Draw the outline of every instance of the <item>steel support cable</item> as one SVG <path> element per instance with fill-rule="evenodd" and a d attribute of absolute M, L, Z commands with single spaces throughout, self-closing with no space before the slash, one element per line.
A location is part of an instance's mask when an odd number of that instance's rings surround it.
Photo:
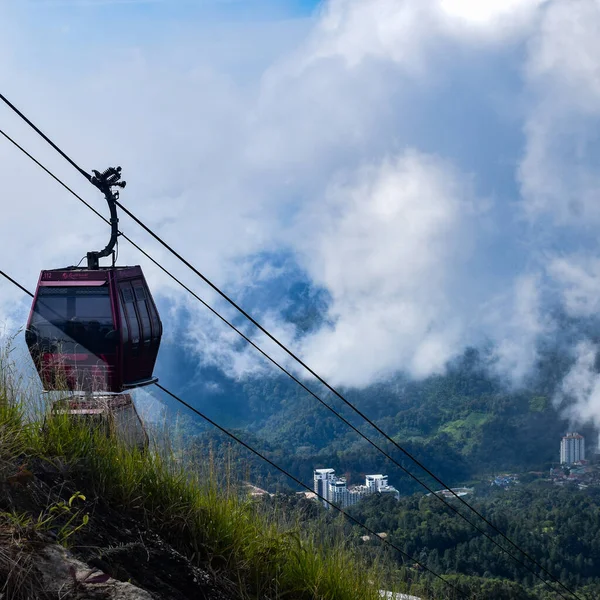
<path fill-rule="evenodd" d="M 92 176 L 81 168 L 49 138 L 32 122 L 14 105 L 2 94 L 0 92 L 0 99 L 8 106 L 37 133 L 50 145 L 66 160 L 83 176 L 90 182 Z"/>
<path fill-rule="evenodd" d="M 205 301 L 128 237 L 120 231 L 120 235 L 130 243 L 147 258 L 234 331 L 269 361 L 320 403 L 344 423 L 411 478 L 420 485 L 477 531 L 489 540 L 503 552 L 535 576 L 551 590 L 560 594 L 542 577 L 518 557 L 498 543 L 493 537 L 468 518 L 442 496 L 436 494 L 434 490 L 422 481 L 333 408 L 284 367 L 269 355 L 239 329 L 224 317 Z M 0 130 L 1 134 L 23 152 L 74 196 L 108 224 L 109 221 L 32 156 L 9 136 Z M 9 278 L 14 284 L 19 285 L 15 281 Z"/>
<path fill-rule="evenodd" d="M 451 588 L 461 596 L 466 598 L 465 594 L 453 584 L 412 556 L 373 530 L 317 492 L 312 489 L 285 469 L 281 467 L 254 448 L 176 395 L 158 383 L 154 383 L 156 387 L 197 415 L 242 446 L 264 461 L 303 488 L 312 493 L 321 500 L 327 503 L 330 507 L 344 515 L 346 518 L 380 540 L 386 545 L 396 551 L 415 564 L 438 579 Z M 16 286 L 22 291 L 31 297 L 35 295 L 3 271 L 0 269 L 0 274 Z"/>
<path fill-rule="evenodd" d="M 262 325 L 168 244 L 118 201 L 116 203 L 126 214 L 192 271 L 270 339 L 343 402 L 399 450 L 408 458 L 444 488 L 448 490 L 456 499 L 474 513 L 525 557 L 539 568 L 553 581 L 578 600 L 583 600 L 563 584 L 550 572 L 533 558 L 530 554 L 523 550 L 483 515 L 455 492 L 445 483 L 408 451 L 400 445 L 354 405 L 266 329 Z M 0 93 L 0 98 L 37 132 L 89 181 L 92 177 L 82 169 L 60 149 L 11 103 Z M 536 577 L 550 587 L 547 581 L 526 566 Z M 46 169 L 42 167 L 74 195 L 78 196 L 57 178 Z M 1 131 L 4 136 L 21 149 L 8 135 Z M 496 543 L 503 551 L 512 556 L 506 549 Z M 469 523 L 462 513 L 454 511 Z M 141 249 L 127 238 L 136 248 Z M 419 481 L 422 485 L 428 489 L 423 483 Z"/>
<path fill-rule="evenodd" d="M 129 210 L 117 201 L 116 204 L 132 219 L 172 254 L 191 270 L 245 317 L 263 333 L 337 397 L 415 464 L 450 493 L 472 512 L 474 513 L 511 545 L 515 549 L 540 569 L 553 581 L 578 600 L 583 600 L 568 588 L 557 578 L 527 552 L 521 548 L 487 518 L 455 492 L 443 481 L 408 451 L 399 444 L 361 411 L 289 349 L 233 300 L 154 232 Z M 447 503 L 455 512 L 485 535 L 510 556 L 515 557 L 501 546 L 492 538 L 470 522 L 465 516 Z M 556 590 L 542 577 L 522 562 L 520 561 L 537 578 L 562 597 L 566 597 Z M 429 487 L 417 479 L 422 486 L 431 491 Z"/>
<path fill-rule="evenodd" d="M 284 367 L 269 355 L 247 336 L 170 272 L 139 246 L 123 233 L 118 233 L 131 244 L 162 271 L 189 293 L 254 348 L 264 357 L 273 364 L 343 422 L 406 474 L 425 489 L 477 531 L 488 539 L 503 552 L 531 573 L 551 590 L 562 595 L 528 565 L 503 546 L 489 534 L 468 518 L 442 496 L 435 493 L 435 491 L 400 463 L 322 399 Z M 108 224 L 111 223 L 81 197 L 57 177 L 8 135 L 0 129 L 0 133 L 46 172 L 69 192 Z M 527 556 L 526 552 L 517 547 L 523 555 Z M 20 285 L 7 276 L 15 285 Z M 575 593 L 569 592 L 576 597 Z"/>
<path fill-rule="evenodd" d="M 35 296 L 30 291 L 25 288 L 15 280 L 7 274 L 4 271 L 0 270 L 0 274 L 26 294 L 33 298 Z"/>

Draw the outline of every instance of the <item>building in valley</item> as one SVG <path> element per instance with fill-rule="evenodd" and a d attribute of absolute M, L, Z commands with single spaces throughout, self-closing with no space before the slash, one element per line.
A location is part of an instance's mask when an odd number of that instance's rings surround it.
<path fill-rule="evenodd" d="M 326 500 L 329 500 L 329 484 L 335 477 L 335 469 L 318 469 L 314 470 L 313 485 L 314 492 L 323 498 L 321 500 L 324 506 L 329 507 Z"/>
<path fill-rule="evenodd" d="M 352 486 L 348 487 L 346 478 L 342 477 L 336 477 L 334 469 L 318 469 L 314 471 L 314 486 L 315 492 L 321 495 L 326 500 L 342 508 L 354 505 L 361 499 L 367 496 L 375 493 L 384 494 L 392 494 L 398 501 L 399 497 L 399 492 L 394 487 L 389 485 L 387 475 L 375 474 L 366 476 L 364 485 Z M 324 507 L 329 508 L 329 504 L 323 500 Z"/>
<path fill-rule="evenodd" d="M 560 454 L 560 464 L 574 464 L 585 460 L 585 442 L 584 437 L 576 432 L 569 432 L 561 439 Z"/>

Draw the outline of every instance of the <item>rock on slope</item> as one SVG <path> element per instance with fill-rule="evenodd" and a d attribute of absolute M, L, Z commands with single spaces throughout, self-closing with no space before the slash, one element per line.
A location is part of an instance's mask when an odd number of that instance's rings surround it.
<path fill-rule="evenodd" d="M 99 498 L 79 499 L 77 486 L 62 466 L 39 460 L 27 462 L 23 457 L 0 464 L 0 600 L 182 600 L 190 598 L 201 600 L 233 600 L 238 597 L 231 586 L 195 565 L 163 540 L 152 528 L 139 519 L 115 509 Z M 69 551 L 57 543 L 59 538 L 81 524 L 81 528 L 68 537 Z M 60 530 L 74 514 L 74 519 L 64 531 Z M 69 508 L 69 500 L 75 495 L 73 506 Z M 83 526 L 83 514 L 90 516 Z"/>

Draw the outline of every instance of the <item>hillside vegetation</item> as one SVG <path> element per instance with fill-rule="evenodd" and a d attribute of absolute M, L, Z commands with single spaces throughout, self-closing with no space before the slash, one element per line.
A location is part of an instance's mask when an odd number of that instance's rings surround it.
<path fill-rule="evenodd" d="M 58 416 L 44 422 L 45 406 L 17 380 L 6 349 L 0 358 L 0 581 L 7 598 L 149 598 L 262 599 L 376 600 L 379 588 L 400 590 L 424 598 L 453 598 L 451 588 L 428 576 L 409 559 L 376 541 L 363 542 L 364 531 L 340 520 L 314 502 L 299 502 L 290 483 L 279 473 L 189 416 L 155 431 L 152 449 L 142 453 Z M 476 504 L 535 557 L 586 598 L 597 597 L 595 523 L 599 502 L 593 490 L 586 494 L 535 484 L 517 492 L 487 497 L 485 477 L 494 471 L 544 469 L 556 460 L 558 442 L 567 425 L 551 402 L 554 384 L 566 366 L 549 353 L 540 365 L 539 376 L 521 391 L 511 392 L 484 368 L 477 353 L 469 352 L 443 375 L 416 382 L 400 378 L 347 396 L 451 485 L 478 480 Z M 387 532 L 389 541 L 448 579 L 464 596 L 487 600 L 549 600 L 561 597 L 524 572 L 440 505 L 413 493 L 421 489 L 295 387 L 275 377 L 237 383 L 223 380 L 219 398 L 200 396 L 195 404 L 211 413 L 221 410 L 220 421 L 244 429 L 240 437 L 310 484 L 314 467 L 328 466 L 357 483 L 365 473 L 384 472 L 406 496 L 399 503 L 372 497 L 351 510 L 373 530 Z M 290 495 L 250 500 L 241 484 L 246 478 L 273 491 L 288 491 Z M 131 584 L 144 596 L 101 595 Z M 47 557 L 59 547 L 62 571 Z M 348 419 L 360 425 L 352 414 L 333 402 Z"/>
<path fill-rule="evenodd" d="M 430 568 L 440 573 L 462 575 L 461 586 L 476 591 L 478 598 L 526 600 L 558 598 L 557 585 L 551 581 L 549 587 L 508 554 L 501 551 L 494 543 L 457 516 L 435 498 L 415 494 L 396 502 L 389 498 L 369 497 L 349 511 L 362 522 L 379 531 L 386 531 L 394 544 L 422 560 Z M 576 482 L 561 488 L 544 481 L 536 481 L 505 490 L 496 488 L 479 489 L 476 496 L 469 498 L 470 503 L 490 520 L 516 544 L 581 598 L 596 599 L 600 597 L 600 540 L 597 535 L 600 525 L 600 492 L 599 488 L 579 489 Z M 492 531 L 488 530 L 494 540 L 531 568 L 544 579 L 549 580 L 548 576 Z M 362 535 L 359 530 L 347 531 L 349 537 Z M 402 557 L 394 556 L 396 563 L 402 565 Z M 367 544 L 376 550 L 377 542 L 371 541 Z"/>
<path fill-rule="evenodd" d="M 166 446 L 144 452 L 132 449 L 91 429 L 74 424 L 64 417 L 41 418 L 34 397 L 19 386 L 5 350 L 0 365 L 0 593 L 10 600 L 109 597 L 108 590 L 120 581 L 128 581 L 154 594 L 132 598 L 206 598 L 212 600 L 227 598 L 365 600 L 378 598 L 376 572 L 358 561 L 351 546 L 335 541 L 319 545 L 309 531 L 296 522 L 285 525 L 274 515 L 267 514 L 229 482 L 224 464 L 204 468 L 202 480 L 175 458 Z M 71 549 L 63 557 L 61 569 L 71 574 L 71 580 L 56 572 L 48 574 L 49 555 L 58 547 Z M 80 572 L 83 563 L 96 567 L 94 574 Z"/>

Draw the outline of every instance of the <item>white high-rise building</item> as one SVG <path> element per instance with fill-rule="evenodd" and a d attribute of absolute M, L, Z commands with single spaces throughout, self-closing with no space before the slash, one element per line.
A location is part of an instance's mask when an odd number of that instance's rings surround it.
<path fill-rule="evenodd" d="M 372 475 L 366 475 L 365 484 L 368 493 L 376 493 L 383 494 L 388 493 L 393 495 L 398 501 L 400 496 L 398 490 L 392 486 L 389 485 L 387 475 L 377 474 Z"/>
<path fill-rule="evenodd" d="M 365 484 L 370 490 L 376 491 L 380 491 L 380 489 L 388 487 L 388 475 L 375 474 L 373 475 L 366 475 L 366 479 Z"/>
<path fill-rule="evenodd" d="M 585 442 L 583 436 L 575 432 L 569 432 L 561 439 L 560 454 L 560 464 L 571 464 L 585 460 Z"/>
<path fill-rule="evenodd" d="M 335 469 L 314 469 L 314 488 L 315 493 L 323 497 L 325 500 L 321 500 L 324 506 L 328 507 L 326 500 L 331 501 L 329 495 L 329 483 L 335 479 Z"/>
<path fill-rule="evenodd" d="M 340 478 L 335 478 L 329 482 L 329 488 L 328 499 L 333 503 L 341 507 L 344 507 L 348 505 L 348 493 L 346 478 L 342 477 Z"/>
<path fill-rule="evenodd" d="M 342 477 L 335 477 L 335 469 L 316 469 L 314 472 L 314 491 L 325 499 L 320 500 L 326 508 L 330 508 L 329 502 L 333 503 L 342 508 L 354 505 L 362 498 L 375 493 L 383 494 L 388 493 L 393 494 L 396 499 L 399 499 L 399 492 L 394 487 L 389 485 L 387 475 L 366 475 L 365 485 L 359 485 L 348 488 L 346 478 Z"/>

